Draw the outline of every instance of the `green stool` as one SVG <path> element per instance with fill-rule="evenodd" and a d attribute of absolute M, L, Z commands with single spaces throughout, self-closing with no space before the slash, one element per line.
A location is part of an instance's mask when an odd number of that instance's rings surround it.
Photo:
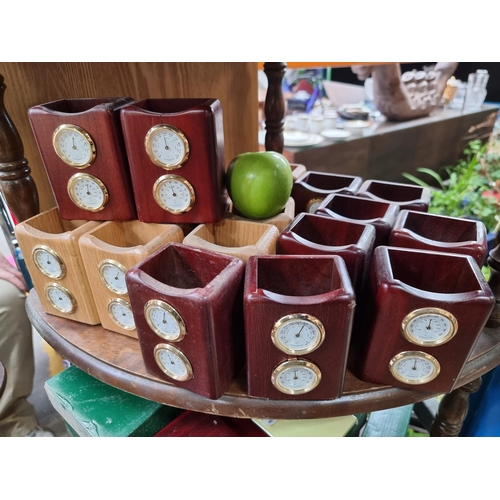
<path fill-rule="evenodd" d="M 74 436 L 85 437 L 148 437 L 153 436 L 175 418 L 181 414 L 183 410 L 159 404 L 139 397 L 112 387 L 87 374 L 75 366 L 71 366 L 45 382 L 45 389 L 51 403 L 64 420 L 69 432 Z"/>

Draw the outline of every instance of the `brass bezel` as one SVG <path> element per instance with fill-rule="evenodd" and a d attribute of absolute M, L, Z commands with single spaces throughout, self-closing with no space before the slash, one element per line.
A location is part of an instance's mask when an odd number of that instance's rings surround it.
<path fill-rule="evenodd" d="M 130 303 L 120 298 L 112 298 L 108 303 L 107 309 L 109 315 L 114 322 L 120 327 L 126 330 L 136 330 L 135 320 Z M 113 315 L 112 310 L 112 304 L 118 304 L 123 306 L 127 308 L 131 311 L 132 315 L 134 318 L 134 326 L 128 326 L 122 323 Z"/>
<path fill-rule="evenodd" d="M 307 203 L 306 208 L 306 212 L 309 213 L 313 213 L 315 212 L 310 212 L 310 207 L 314 204 L 319 202 L 319 203 L 323 202 L 325 198 L 324 197 L 320 198 L 321 197 L 317 197 L 310 199 Z"/>
<path fill-rule="evenodd" d="M 82 169 L 88 168 L 95 161 L 96 157 L 96 149 L 95 144 L 92 138 L 89 133 L 82 128 L 76 125 L 70 124 L 63 124 L 56 128 L 53 133 L 52 139 L 52 143 L 55 151 L 59 158 L 65 163 L 73 168 Z M 91 152 L 90 160 L 84 164 L 76 163 L 69 159 L 63 154 L 57 141 L 57 137 L 65 130 L 71 130 L 75 132 L 84 137 L 84 138 L 89 144 Z"/>
<path fill-rule="evenodd" d="M 439 363 L 436 358 L 429 354 L 421 351 L 405 351 L 398 354 L 391 359 L 389 363 L 389 369 L 394 378 L 401 382 L 411 385 L 423 385 L 435 379 L 439 375 L 441 368 Z M 406 358 L 415 358 L 424 359 L 430 362 L 433 366 L 435 370 L 429 376 L 416 379 L 409 379 L 396 372 L 397 363 L 401 360 Z"/>
<path fill-rule="evenodd" d="M 321 372 L 316 365 L 309 361 L 301 359 L 289 359 L 277 365 L 272 372 L 271 380 L 274 387 L 282 393 L 290 395 L 301 395 L 310 392 L 318 386 L 322 378 Z M 316 376 L 316 381 L 312 386 L 297 390 L 289 389 L 282 386 L 278 381 L 278 376 L 283 372 L 292 367 L 306 368 L 312 371 Z"/>
<path fill-rule="evenodd" d="M 195 192 L 193 186 L 184 178 L 180 176 L 171 174 L 161 176 L 157 179 L 153 187 L 153 195 L 155 200 L 160 207 L 165 210 L 173 214 L 179 214 L 189 212 L 195 204 Z M 160 187 L 164 182 L 169 180 L 173 180 L 181 183 L 185 185 L 189 192 L 191 197 L 190 204 L 184 209 L 172 209 L 163 203 L 158 193 Z"/>
<path fill-rule="evenodd" d="M 186 381 L 193 378 L 194 374 L 192 366 L 190 362 L 186 356 L 177 348 L 168 344 L 157 344 L 154 349 L 154 357 L 156 362 L 159 367 L 166 375 L 175 380 L 182 381 Z M 164 350 L 169 351 L 178 357 L 185 367 L 187 372 L 186 376 L 182 377 L 169 373 L 159 359 L 159 351 Z"/>
<path fill-rule="evenodd" d="M 154 299 L 147 302 L 144 307 L 144 312 L 146 320 L 149 326 L 157 335 L 166 340 L 172 342 L 181 342 L 187 334 L 186 326 L 182 317 L 176 309 L 164 301 Z M 167 335 L 155 326 L 150 317 L 150 310 L 154 307 L 158 307 L 164 310 L 171 315 L 178 325 L 180 330 L 179 335 L 175 337 Z"/>
<path fill-rule="evenodd" d="M 458 330 L 458 322 L 454 315 L 444 309 L 433 307 L 429 307 L 427 308 L 423 308 L 417 309 L 406 315 L 402 322 L 401 328 L 401 332 L 405 339 L 412 343 L 417 345 L 431 347 L 441 345 L 452 339 L 456 334 Z M 429 314 L 439 315 L 444 317 L 449 320 L 451 324 L 451 328 L 448 334 L 437 340 L 422 340 L 415 337 L 409 332 L 409 325 L 411 321 L 420 316 L 430 315 Z"/>
<path fill-rule="evenodd" d="M 153 163 L 167 170 L 174 170 L 179 168 L 188 160 L 190 151 L 189 142 L 184 133 L 176 127 L 172 125 L 163 124 L 159 124 L 152 127 L 146 134 L 144 143 L 147 154 Z M 170 130 L 180 138 L 184 145 L 184 154 L 180 161 L 173 163 L 167 163 L 163 162 L 156 157 L 152 150 L 152 138 L 158 131 L 163 129 L 164 130 Z"/>
<path fill-rule="evenodd" d="M 103 210 L 106 206 L 109 200 L 109 194 L 108 190 L 102 181 L 96 177 L 90 174 L 84 173 L 77 173 L 72 176 L 68 181 L 67 188 L 68 194 L 73 203 L 79 207 L 85 210 L 92 212 L 99 212 Z M 81 178 L 87 179 L 97 184 L 103 193 L 104 197 L 103 203 L 99 207 L 95 208 L 91 208 L 85 205 L 78 200 L 74 192 L 74 185 L 78 179 L 83 179 Z"/>
<path fill-rule="evenodd" d="M 63 279 L 66 275 L 66 267 L 63 260 L 59 255 L 59 254 L 49 247 L 45 245 L 35 245 L 32 250 L 32 258 L 35 265 L 41 273 L 50 278 L 59 280 Z M 58 275 L 49 273 L 42 268 L 36 258 L 36 254 L 40 251 L 44 251 L 48 253 L 56 260 L 60 267 L 61 271 Z"/>
<path fill-rule="evenodd" d="M 120 295 L 127 295 L 128 291 L 126 285 L 124 291 L 118 291 L 106 282 L 104 275 L 104 268 L 107 266 L 111 266 L 115 267 L 124 274 L 126 274 L 127 270 L 121 263 L 112 259 L 104 259 L 99 263 L 98 268 L 99 273 L 101 280 L 107 289 L 113 293 Z"/>
<path fill-rule="evenodd" d="M 75 311 L 77 306 L 77 302 L 73 295 L 69 290 L 58 283 L 50 282 L 46 283 L 44 289 L 45 297 L 54 308 L 59 311 L 66 314 L 70 314 Z M 51 299 L 48 292 L 50 288 L 56 288 L 67 296 L 70 300 L 72 307 L 69 311 L 57 306 Z"/>
<path fill-rule="evenodd" d="M 313 316 L 305 313 L 294 313 L 282 317 L 273 326 L 271 333 L 271 340 L 276 347 L 283 352 L 293 355 L 303 355 L 312 352 L 321 346 L 325 338 L 325 330 L 324 326 L 320 320 Z M 309 322 L 318 328 L 319 334 L 317 341 L 306 348 L 300 349 L 292 349 L 287 347 L 279 340 L 278 335 L 280 329 L 285 325 L 291 322 L 299 320 Z"/>

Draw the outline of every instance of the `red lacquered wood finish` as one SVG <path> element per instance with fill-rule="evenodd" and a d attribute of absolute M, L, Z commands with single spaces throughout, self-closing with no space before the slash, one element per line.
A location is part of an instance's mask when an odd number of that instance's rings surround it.
<path fill-rule="evenodd" d="M 137 218 L 130 175 L 120 122 L 120 108 L 134 101 L 130 97 L 95 99 L 88 98 L 59 100 L 31 107 L 28 112 L 29 119 L 35 138 L 61 217 L 66 220 L 129 220 Z M 95 160 L 90 166 L 80 169 L 68 165 L 57 155 L 52 142 L 54 131 L 62 124 L 71 124 L 83 128 L 91 137 L 95 144 L 96 154 Z M 103 210 L 94 212 L 80 208 L 72 201 L 68 193 L 68 180 L 77 173 L 83 173 L 95 176 L 105 185 L 109 193 L 109 199 Z"/>
<path fill-rule="evenodd" d="M 315 208 L 328 195 L 334 193 L 355 194 L 362 184 L 362 177 L 345 175 L 323 172 L 311 171 L 307 171 L 295 181 L 292 188 L 292 197 L 294 198 L 296 206 L 296 213 L 305 212 L 309 212 L 314 213 Z"/>
<path fill-rule="evenodd" d="M 472 257 L 438 252 L 381 246 L 374 250 L 371 268 L 371 300 L 364 303 L 372 306 L 360 312 L 366 316 L 366 335 L 361 335 L 362 330 L 358 330 L 358 335 L 353 336 L 352 345 L 364 353 L 358 365 L 351 367 L 362 380 L 425 391 L 450 392 L 455 386 L 458 378 L 493 308 L 495 299 L 478 266 Z M 406 339 L 402 333 L 402 321 L 408 314 L 422 308 L 439 308 L 452 314 L 457 319 L 458 329 L 454 337 L 442 344 L 431 346 L 418 345 Z M 389 363 L 394 356 L 404 351 L 419 351 L 432 355 L 440 363 L 440 372 L 435 379 L 420 385 L 412 385 L 396 380 L 389 371 Z"/>
<path fill-rule="evenodd" d="M 425 187 L 393 182 L 374 180 L 369 179 L 363 182 L 356 195 L 373 199 L 373 200 L 397 203 L 401 210 L 404 209 L 418 211 L 427 212 L 430 201 L 430 189 Z"/>
<path fill-rule="evenodd" d="M 170 243 L 159 249 L 127 272 L 126 282 L 145 366 L 149 372 L 173 384 L 211 399 L 217 399 L 224 393 L 243 367 L 244 351 L 242 300 L 244 265 L 240 259 L 175 243 Z M 149 300 L 160 300 L 174 308 L 185 322 L 186 336 L 177 341 L 167 341 L 151 329 L 145 317 L 145 307 Z M 155 361 L 154 350 L 158 344 L 169 344 L 178 349 L 186 356 L 192 366 L 193 378 L 183 381 L 177 381 L 165 374 Z"/>
<path fill-rule="evenodd" d="M 252 256 L 247 263 L 244 293 L 244 306 L 248 396 L 281 400 L 328 400 L 340 397 L 343 390 L 347 356 L 355 305 L 355 295 L 343 260 L 337 256 Z M 289 314 L 309 314 L 320 320 L 325 329 L 324 342 L 312 352 L 300 355 L 288 354 L 277 348 L 272 340 L 271 333 L 276 322 Z M 293 395 L 280 392 L 271 381 L 273 371 L 278 364 L 291 359 L 300 359 L 314 363 L 319 369 L 322 377 L 319 385 L 307 393 Z"/>
<path fill-rule="evenodd" d="M 339 220 L 323 215 L 310 214 L 303 212 L 296 216 L 292 222 L 286 227 L 278 237 L 276 254 L 285 255 L 338 255 L 344 259 L 352 283 L 356 292 L 360 291 L 368 271 L 375 238 L 375 228 L 371 225 Z"/>
<path fill-rule="evenodd" d="M 267 437 L 269 436 L 252 421 L 247 419 L 236 419 L 190 411 L 185 411 L 158 432 L 154 437 Z"/>
<path fill-rule="evenodd" d="M 222 109 L 218 99 L 146 99 L 125 107 L 121 113 L 121 118 L 134 188 L 134 194 L 139 220 L 146 222 L 169 223 L 205 223 L 221 221 L 226 202 L 224 187 L 225 163 Z M 179 168 L 168 170 L 154 163 L 150 158 L 145 147 L 146 134 L 154 126 L 160 124 L 171 125 L 183 132 L 189 143 L 189 157 Z M 154 185 L 158 178 L 170 174 L 181 176 L 191 184 L 195 193 L 195 204 L 189 211 L 178 214 L 174 214 L 162 208 L 155 200 L 153 194 Z"/>
<path fill-rule="evenodd" d="M 340 194 L 332 194 L 327 196 L 316 211 L 316 215 L 322 215 L 349 222 L 353 222 L 373 225 L 376 231 L 374 247 L 388 244 L 389 235 L 400 210 L 398 205 L 394 203 L 378 201 L 367 198 Z"/>
<path fill-rule="evenodd" d="M 390 235 L 388 244 L 392 246 L 470 255 L 481 267 L 484 263 L 487 252 L 487 234 L 485 225 L 480 221 L 405 210 L 402 210 L 396 220 Z"/>

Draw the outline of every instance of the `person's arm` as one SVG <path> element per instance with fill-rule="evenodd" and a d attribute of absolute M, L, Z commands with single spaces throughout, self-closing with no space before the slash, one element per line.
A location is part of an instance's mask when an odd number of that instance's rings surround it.
<path fill-rule="evenodd" d="M 3 279 L 11 283 L 24 292 L 28 289 L 27 288 L 23 275 L 17 268 L 13 267 L 4 255 L 0 254 L 0 279 Z"/>

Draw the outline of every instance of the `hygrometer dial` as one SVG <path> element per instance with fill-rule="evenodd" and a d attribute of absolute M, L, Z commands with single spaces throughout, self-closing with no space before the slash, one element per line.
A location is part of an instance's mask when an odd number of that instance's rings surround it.
<path fill-rule="evenodd" d="M 175 380 L 182 381 L 186 381 L 190 379 L 194 376 L 192 366 L 187 357 L 178 349 L 168 344 L 158 344 L 154 350 L 154 356 L 157 364 L 164 373 Z"/>
<path fill-rule="evenodd" d="M 121 295 L 127 294 L 127 288 L 125 278 L 127 270 L 121 263 L 111 259 L 105 259 L 99 263 L 99 274 L 102 281 L 107 288 L 112 292 Z"/>
<path fill-rule="evenodd" d="M 32 251 L 32 258 L 37 268 L 45 275 L 52 279 L 62 279 L 66 274 L 66 267 L 62 259 L 59 254 L 49 247 L 44 245 L 36 245 Z"/>
<path fill-rule="evenodd" d="M 57 155 L 68 165 L 72 167 L 81 169 L 89 167 L 94 161 L 96 157 L 96 150 L 94 142 L 91 136 L 82 128 L 78 126 L 69 124 L 63 124 L 56 129 L 53 134 L 53 146 Z"/>
<path fill-rule="evenodd" d="M 146 303 L 144 310 L 146 320 L 151 329 L 158 335 L 166 340 L 176 342 L 180 341 L 186 336 L 186 326 L 182 317 L 175 308 L 161 300 L 151 300 Z"/>
<path fill-rule="evenodd" d="M 135 321 L 131 307 L 129 302 L 119 298 L 113 298 L 108 304 L 108 312 L 110 316 L 115 323 L 122 328 L 127 330 L 131 330 L 135 329 Z"/>
<path fill-rule="evenodd" d="M 446 343 L 454 337 L 458 329 L 458 323 L 455 317 L 447 311 L 439 308 L 421 308 L 410 313 L 403 319 L 401 330 L 404 337 L 409 341 L 415 344 L 425 346 L 436 346 Z"/>
<path fill-rule="evenodd" d="M 427 383 L 435 379 L 438 375 L 440 371 L 440 365 L 437 359 L 427 353 L 419 351 L 406 351 L 398 354 L 392 358 L 389 364 L 389 369 L 391 373 L 398 381 L 412 385 L 419 385 Z"/>
<path fill-rule="evenodd" d="M 321 321 L 311 315 L 302 313 L 294 313 L 283 317 L 277 321 L 273 327 L 271 334 L 271 339 L 276 347 L 287 354 L 300 355 L 312 352 L 321 345 L 325 337 L 325 329 Z"/>
<path fill-rule="evenodd" d="M 151 160 L 157 165 L 168 170 L 179 168 L 186 162 L 189 156 L 189 143 L 184 133 L 180 130 L 172 125 L 160 124 L 151 128 L 146 135 L 145 140 L 145 144 L 146 150 Z"/>
<path fill-rule="evenodd" d="M 66 313 L 71 313 L 75 311 L 77 306 L 76 300 L 70 291 L 64 287 L 57 283 L 47 283 L 45 286 L 45 295 L 47 299 L 54 308 L 61 312 Z"/>
<path fill-rule="evenodd" d="M 79 173 L 74 175 L 69 179 L 67 189 L 71 200 L 79 207 L 85 210 L 93 212 L 98 212 L 104 209 L 109 199 L 109 194 L 108 190 L 102 181 L 96 177 L 89 174 Z"/>
<path fill-rule="evenodd" d="M 318 367 L 314 364 L 306 360 L 300 359 L 290 359 L 279 364 L 273 371 L 271 378 L 272 383 L 276 389 L 283 393 L 291 395 L 298 395 L 308 393 L 318 386 L 321 380 L 321 373 Z"/>
<path fill-rule="evenodd" d="M 160 207 L 173 214 L 179 214 L 187 212 L 194 206 L 195 200 L 195 192 L 193 187 L 187 180 L 180 176 L 174 175 L 164 175 L 157 179 L 153 188 L 153 194 L 154 198 Z"/>

